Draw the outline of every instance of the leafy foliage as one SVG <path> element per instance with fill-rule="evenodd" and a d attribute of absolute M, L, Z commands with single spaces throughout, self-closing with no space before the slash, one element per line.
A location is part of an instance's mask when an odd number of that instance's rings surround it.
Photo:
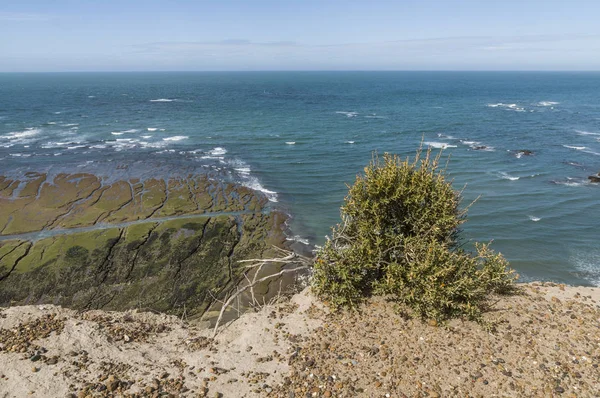
<path fill-rule="evenodd" d="M 516 277 L 501 254 L 494 253 L 486 244 L 476 244 L 477 254 L 466 253 L 459 245 L 459 227 L 465 220 L 466 210 L 460 210 L 461 196 L 445 178 L 444 171 L 439 169 L 440 154 L 434 157 L 419 150 L 413 161 L 401 160 L 398 156 L 386 154 L 381 158 L 375 157 L 362 175 L 358 175 L 355 183 L 350 189 L 341 210 L 342 222 L 333 228 L 331 237 L 317 253 L 314 270 L 313 287 L 315 293 L 334 307 L 348 306 L 353 307 L 371 294 L 385 294 L 409 306 L 421 317 L 440 320 L 464 315 L 471 319 L 480 319 L 490 293 L 508 293 L 513 290 Z"/>

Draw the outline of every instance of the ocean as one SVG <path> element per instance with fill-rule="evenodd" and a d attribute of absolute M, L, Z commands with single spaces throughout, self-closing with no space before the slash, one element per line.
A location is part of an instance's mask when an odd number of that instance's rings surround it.
<path fill-rule="evenodd" d="M 339 208 L 350 185 L 371 159 L 374 152 L 413 155 L 420 145 L 443 149 L 448 161 L 448 174 L 457 190 L 463 188 L 464 206 L 480 197 L 470 209 L 463 235 L 465 241 L 493 241 L 492 248 L 503 253 L 525 280 L 548 280 L 580 285 L 600 285 L 600 184 L 589 183 L 587 176 L 600 172 L 600 73 L 534 72 L 270 72 L 182 73 L 94 73 L 0 74 L 0 175 L 23 175 L 26 171 L 87 172 L 116 177 L 208 173 L 214 178 L 230 179 L 264 192 L 273 206 L 290 213 L 290 238 L 311 245 L 322 244 L 332 225 L 339 221 Z"/>

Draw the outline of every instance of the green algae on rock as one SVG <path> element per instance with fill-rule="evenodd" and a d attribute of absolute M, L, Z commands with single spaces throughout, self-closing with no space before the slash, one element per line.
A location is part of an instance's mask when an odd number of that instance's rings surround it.
<path fill-rule="evenodd" d="M 103 183 L 101 179 L 90 174 L 58 175 L 50 182 L 45 174 L 31 174 L 21 181 L 0 178 L 0 221 L 5 241 L 0 239 L 0 306 L 38 303 L 50 303 L 78 309 L 93 309 L 122 310 L 136 308 L 193 316 L 201 315 L 215 299 L 239 283 L 247 269 L 238 260 L 271 256 L 274 246 L 284 246 L 283 228 L 286 216 L 278 211 L 265 211 L 266 199 L 248 188 L 199 176 L 161 180 L 132 180 Z M 31 239 L 35 231 L 50 232 Z M 256 289 L 268 292 L 268 285 Z"/>

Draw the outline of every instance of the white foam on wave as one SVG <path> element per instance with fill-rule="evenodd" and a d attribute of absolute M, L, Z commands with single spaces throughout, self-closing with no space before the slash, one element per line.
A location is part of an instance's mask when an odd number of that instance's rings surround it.
<path fill-rule="evenodd" d="M 277 192 L 268 189 L 264 187 L 256 176 L 251 175 L 251 169 L 249 165 L 242 160 L 238 159 L 232 159 L 224 162 L 223 157 L 217 157 L 221 163 L 227 163 L 238 175 L 240 184 L 250 189 L 264 193 L 267 198 L 270 202 L 278 202 L 278 196 Z M 227 151 L 223 148 L 217 147 L 208 153 L 217 153 L 220 155 L 225 155 Z M 202 159 L 215 159 L 215 156 L 203 156 Z"/>
<path fill-rule="evenodd" d="M 345 115 L 350 118 L 352 117 L 356 117 L 358 114 L 357 112 L 349 111 L 338 111 L 334 112 L 337 114 L 341 114 Z"/>
<path fill-rule="evenodd" d="M 541 101 L 537 103 L 538 106 L 549 107 L 551 107 L 560 104 L 560 102 L 548 101 Z"/>
<path fill-rule="evenodd" d="M 455 148 L 458 146 L 441 142 L 424 142 L 424 144 L 429 146 L 430 147 L 438 149 Z"/>
<path fill-rule="evenodd" d="M 141 141 L 139 143 L 142 148 L 163 148 L 169 143 L 165 142 L 153 142 Z"/>
<path fill-rule="evenodd" d="M 345 141 L 346 144 L 355 144 L 355 141 Z"/>
<path fill-rule="evenodd" d="M 97 144 L 98 145 L 93 145 L 88 148 L 92 149 L 103 149 L 107 148 L 107 145 Z"/>
<path fill-rule="evenodd" d="M 288 145 L 294 145 L 297 143 L 294 141 L 293 141 L 284 142 Z"/>
<path fill-rule="evenodd" d="M 511 181 L 515 181 L 520 179 L 520 177 L 512 176 L 505 172 L 501 172 L 497 175 L 503 179 L 509 180 Z"/>
<path fill-rule="evenodd" d="M 85 145 L 76 145 L 72 146 L 68 146 L 67 149 L 70 150 L 81 148 L 85 148 L 87 146 Z"/>
<path fill-rule="evenodd" d="M 63 127 L 67 127 L 78 126 L 80 125 L 77 123 L 68 123 L 66 124 L 62 124 Z"/>
<path fill-rule="evenodd" d="M 268 200 L 275 203 L 278 202 L 278 197 L 277 192 L 266 189 L 255 176 L 248 176 L 243 182 L 242 180 L 242 185 L 254 190 L 262 192 L 266 195 Z"/>
<path fill-rule="evenodd" d="M 287 241 L 291 241 L 298 242 L 305 245 L 310 245 L 310 241 L 309 240 L 298 235 L 294 235 L 296 236 L 286 238 Z"/>
<path fill-rule="evenodd" d="M 30 157 L 31 155 L 32 154 L 16 153 L 13 153 L 9 154 L 10 156 L 15 157 Z"/>
<path fill-rule="evenodd" d="M 147 130 L 148 131 L 152 132 L 157 131 L 157 128 L 154 128 L 148 127 Z"/>
<path fill-rule="evenodd" d="M 46 143 L 41 145 L 41 148 L 46 149 L 64 148 L 70 145 L 76 144 L 80 144 L 82 142 L 78 141 L 65 141 L 61 142 L 57 141 L 50 141 Z"/>
<path fill-rule="evenodd" d="M 174 99 L 160 98 L 158 99 L 153 99 L 149 101 L 151 102 L 171 102 L 175 101 Z"/>
<path fill-rule="evenodd" d="M 228 151 L 224 148 L 220 147 L 216 147 L 206 153 L 209 155 L 214 156 L 221 156 L 226 154 L 227 152 Z"/>
<path fill-rule="evenodd" d="M 89 95 L 88 98 L 95 98 L 97 97 L 93 95 Z"/>
<path fill-rule="evenodd" d="M 489 104 L 485 105 L 488 107 L 495 108 L 501 108 L 506 110 L 510 110 L 520 112 L 525 112 L 525 108 L 521 107 L 516 104 L 494 103 L 496 104 Z"/>
<path fill-rule="evenodd" d="M 594 249 L 582 251 L 582 250 L 570 252 L 569 262 L 573 264 L 578 271 L 577 274 L 578 276 L 588 280 L 593 286 L 600 286 L 600 251 L 596 248 Z"/>
<path fill-rule="evenodd" d="M 536 222 L 540 221 L 541 219 L 542 218 L 538 217 L 532 215 L 528 215 L 528 217 L 531 221 Z"/>
<path fill-rule="evenodd" d="M 590 150 L 583 150 L 584 154 L 585 153 L 591 154 L 596 156 L 600 156 L 600 153 L 598 152 L 597 152 Z"/>
<path fill-rule="evenodd" d="M 560 181 L 556 180 L 552 182 L 557 185 L 562 185 L 572 187 L 580 187 L 588 185 L 588 180 L 585 180 L 569 177 L 566 178 L 568 179 Z"/>
<path fill-rule="evenodd" d="M 251 170 L 249 167 L 237 167 L 239 168 L 234 168 L 234 170 L 244 176 L 246 176 L 250 174 Z"/>
<path fill-rule="evenodd" d="M 600 136 L 600 133 L 584 131 L 580 130 L 575 130 L 575 131 L 578 135 L 587 136 Z"/>
<path fill-rule="evenodd" d="M 152 137 L 152 135 L 142 135 L 141 138 L 148 139 Z"/>
<path fill-rule="evenodd" d="M 583 150 L 587 148 L 584 146 L 573 146 L 564 144 L 563 147 L 577 150 Z"/>
<path fill-rule="evenodd" d="M 167 141 L 172 142 L 180 141 L 190 138 L 187 136 L 171 136 L 173 137 L 169 137 L 163 138 L 163 141 Z"/>
<path fill-rule="evenodd" d="M 485 151 L 492 152 L 496 149 L 492 146 L 484 145 L 480 142 L 476 141 L 460 140 L 461 143 L 470 147 L 471 149 L 481 151 Z"/>
<path fill-rule="evenodd" d="M 130 129 L 126 130 L 113 132 L 110 133 L 113 135 L 119 135 L 135 133 L 139 131 L 138 129 Z"/>
<path fill-rule="evenodd" d="M 38 135 L 41 131 L 41 129 L 37 128 L 27 128 L 27 129 L 23 131 L 9 132 L 8 134 L 0 136 L 0 139 L 4 139 L 14 141 L 22 141 Z"/>
<path fill-rule="evenodd" d="M 444 139 L 455 140 L 456 138 L 454 136 L 442 134 L 443 133 L 439 133 L 436 135 L 440 138 Z"/>

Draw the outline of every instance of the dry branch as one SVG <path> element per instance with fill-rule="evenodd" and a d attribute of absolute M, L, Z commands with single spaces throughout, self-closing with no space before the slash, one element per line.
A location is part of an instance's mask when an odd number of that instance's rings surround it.
<path fill-rule="evenodd" d="M 252 279 L 252 281 L 245 275 L 246 280 L 250 283 L 235 290 L 237 291 L 227 298 L 223 303 L 213 331 L 213 339 L 218 334 L 218 330 L 223 316 L 226 310 L 230 305 L 240 294 L 249 289 L 251 289 L 251 293 L 253 304 L 254 306 L 257 302 L 253 289 L 256 285 L 270 279 L 289 273 L 309 268 L 313 260 L 289 251 L 278 248 L 275 248 L 281 253 L 286 255 L 280 258 L 240 260 L 239 263 L 248 262 L 252 262 L 256 263 L 246 267 L 249 268 L 254 268 L 258 267 Z M 276 273 L 257 279 L 259 272 L 266 263 L 297 264 L 301 264 L 297 267 L 284 269 Z"/>

